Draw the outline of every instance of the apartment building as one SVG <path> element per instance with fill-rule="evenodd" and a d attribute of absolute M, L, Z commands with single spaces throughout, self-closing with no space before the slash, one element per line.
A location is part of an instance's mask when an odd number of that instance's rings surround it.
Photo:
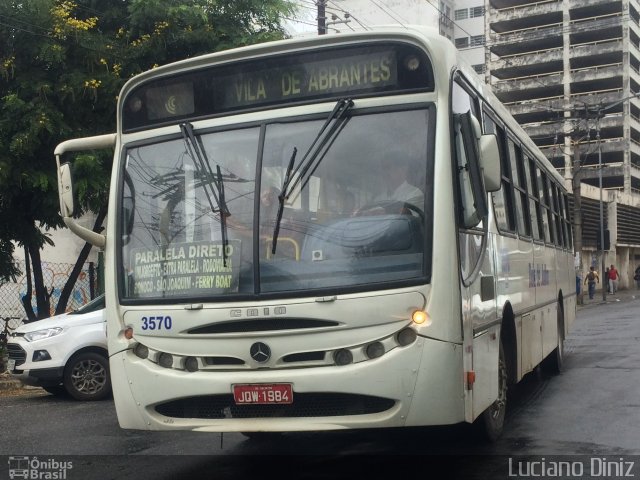
<path fill-rule="evenodd" d="M 640 187 L 640 100 L 635 95 L 640 93 L 640 10 L 638 0 L 485 0 L 485 29 L 487 34 L 486 67 L 485 77 L 497 95 L 565 178 L 570 189 L 575 175 L 582 182 L 583 252 L 583 265 L 600 264 L 600 221 L 608 232 L 611 244 L 604 243 L 606 263 L 619 265 L 626 284 L 632 270 L 640 263 Z M 603 188 L 603 219 L 600 218 L 600 182 Z"/>
<path fill-rule="evenodd" d="M 485 5 L 484 0 L 457 0 L 454 5 L 452 19 L 454 23 L 454 37 L 453 42 L 461 53 L 462 57 L 471 65 L 479 75 L 483 75 L 486 71 L 486 61 L 485 50 L 487 47 L 487 38 L 485 26 Z"/>
<path fill-rule="evenodd" d="M 579 173 L 583 182 L 596 186 L 599 182 L 598 162 L 601 157 L 603 187 L 629 193 L 640 190 L 640 125 L 638 118 L 640 99 L 634 98 L 640 78 L 639 17 L 637 0 L 548 0 L 544 1 L 510 0 L 490 0 L 487 19 L 489 43 L 487 51 L 487 72 L 494 91 L 552 161 L 555 167 L 569 178 L 573 173 L 575 148 L 579 149 L 581 166 Z"/>

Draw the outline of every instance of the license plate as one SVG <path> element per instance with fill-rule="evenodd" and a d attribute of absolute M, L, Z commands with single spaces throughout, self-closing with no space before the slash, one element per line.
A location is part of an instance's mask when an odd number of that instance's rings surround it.
<path fill-rule="evenodd" d="M 238 384 L 233 386 L 234 399 L 236 404 L 289 404 L 293 403 L 293 393 L 291 384 Z"/>
<path fill-rule="evenodd" d="M 15 368 L 15 359 L 9 359 L 7 364 L 7 368 L 10 372 L 14 370 Z"/>

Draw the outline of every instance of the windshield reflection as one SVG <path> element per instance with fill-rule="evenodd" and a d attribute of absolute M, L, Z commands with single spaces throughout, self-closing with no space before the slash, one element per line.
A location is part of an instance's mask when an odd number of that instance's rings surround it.
<path fill-rule="evenodd" d="M 380 284 L 422 279 L 428 274 L 431 210 L 430 180 L 431 176 L 429 109 L 410 110 L 354 115 L 324 142 L 321 161 L 314 159 L 311 168 L 302 171 L 303 162 L 291 167 L 292 152 L 309 152 L 327 118 L 298 122 L 265 124 L 262 137 L 260 127 L 201 133 L 187 141 L 183 138 L 131 148 L 127 151 L 126 180 L 123 186 L 123 209 L 129 224 L 121 239 L 123 295 L 128 298 L 153 298 L 174 297 L 193 298 L 345 288 L 380 288 Z M 224 206 L 220 202 L 220 185 L 224 190 Z M 201 151 L 194 152 L 194 139 Z M 277 250 L 273 247 L 277 229 Z"/>

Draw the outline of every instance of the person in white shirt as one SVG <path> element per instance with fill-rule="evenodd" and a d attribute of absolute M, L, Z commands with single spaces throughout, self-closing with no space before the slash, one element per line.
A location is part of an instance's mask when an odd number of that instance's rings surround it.
<path fill-rule="evenodd" d="M 406 210 L 417 210 L 422 211 L 424 208 L 424 194 L 420 189 L 408 182 L 409 174 L 409 160 L 403 152 L 395 152 L 383 159 L 381 171 L 380 170 L 384 183 L 383 189 L 376 195 L 371 205 L 363 208 L 355 213 L 359 215 L 375 215 L 387 213 L 410 213 Z"/>

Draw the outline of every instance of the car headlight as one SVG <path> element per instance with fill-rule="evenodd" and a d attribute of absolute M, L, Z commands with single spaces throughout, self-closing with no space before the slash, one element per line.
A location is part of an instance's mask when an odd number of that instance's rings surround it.
<path fill-rule="evenodd" d="M 39 330 L 27 333 L 24 335 L 24 339 L 29 342 L 31 342 L 55 336 L 63 332 L 63 328 L 59 327 L 54 327 L 56 328 L 51 328 Z"/>

